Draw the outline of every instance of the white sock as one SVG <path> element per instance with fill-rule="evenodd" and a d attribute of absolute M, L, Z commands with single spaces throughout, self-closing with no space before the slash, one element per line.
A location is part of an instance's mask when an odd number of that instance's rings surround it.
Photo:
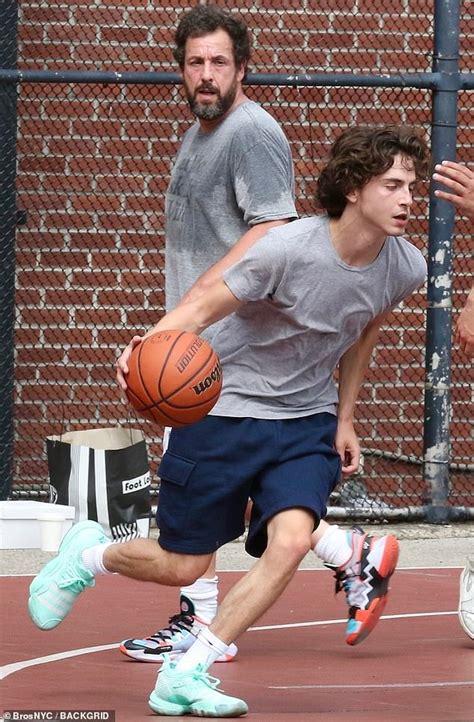
<path fill-rule="evenodd" d="M 192 584 L 187 586 L 181 587 L 180 592 L 187 597 L 193 602 L 196 616 L 203 621 L 209 624 L 214 618 L 217 612 L 218 600 L 218 576 L 211 578 L 201 577 Z"/>
<path fill-rule="evenodd" d="M 98 544 L 83 550 L 81 559 L 83 566 L 93 574 L 96 575 L 101 575 L 112 574 L 113 572 L 109 570 L 104 566 L 103 557 L 105 551 L 113 542 L 108 542 L 103 544 Z"/>
<path fill-rule="evenodd" d="M 331 525 L 316 544 L 313 550 L 318 557 L 324 562 L 333 566 L 339 567 L 345 564 L 352 556 L 352 547 L 347 540 L 347 532 L 342 530 L 336 525 Z"/>
<path fill-rule="evenodd" d="M 218 638 L 206 627 L 200 630 L 195 642 L 192 645 L 185 653 L 181 655 L 176 665 L 176 669 L 183 671 L 193 670 L 198 664 L 202 665 L 206 671 L 216 660 L 220 656 L 226 653 L 229 645 L 223 642 Z"/>

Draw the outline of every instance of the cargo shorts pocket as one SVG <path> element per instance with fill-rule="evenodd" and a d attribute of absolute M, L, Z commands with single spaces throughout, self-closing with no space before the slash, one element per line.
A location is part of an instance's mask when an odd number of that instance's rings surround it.
<path fill-rule="evenodd" d="M 186 530 L 192 507 L 193 496 L 186 487 L 197 462 L 176 455 L 171 452 L 167 451 L 163 456 L 158 469 L 158 475 L 161 480 L 158 498 L 156 520 L 160 531 L 166 539 L 180 539 Z"/>
<path fill-rule="evenodd" d="M 162 481 L 166 481 L 181 487 L 186 486 L 190 476 L 196 466 L 196 462 L 177 455 L 172 452 L 167 451 L 163 456 L 160 464 L 158 468 L 158 475 Z"/>

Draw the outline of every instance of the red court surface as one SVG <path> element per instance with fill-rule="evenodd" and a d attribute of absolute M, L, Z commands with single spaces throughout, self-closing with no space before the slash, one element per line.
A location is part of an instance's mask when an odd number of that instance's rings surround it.
<path fill-rule="evenodd" d="M 332 577 L 329 571 L 299 571 L 282 597 L 254 628 L 239 639 L 239 656 L 232 664 L 214 664 L 211 672 L 220 678 L 223 691 L 246 699 L 250 711 L 245 718 L 254 722 L 344 722 L 416 720 L 470 722 L 474 719 L 473 644 L 460 628 L 456 614 L 460 569 L 399 569 L 393 580 L 390 601 L 377 628 L 362 644 L 352 649 L 343 642 L 346 608 L 343 593 L 334 598 Z M 41 633 L 30 621 L 26 611 L 27 590 L 32 577 L 4 577 L 0 579 L 2 602 L 2 710 L 65 710 L 115 710 L 117 722 L 137 722 L 156 719 L 146 703 L 155 681 L 158 665 L 133 662 L 119 653 L 115 646 L 121 639 L 150 633 L 177 609 L 178 591 L 113 576 L 100 578 L 95 589 L 84 592 L 70 616 L 55 630 Z M 243 572 L 220 572 L 221 596 Z"/>

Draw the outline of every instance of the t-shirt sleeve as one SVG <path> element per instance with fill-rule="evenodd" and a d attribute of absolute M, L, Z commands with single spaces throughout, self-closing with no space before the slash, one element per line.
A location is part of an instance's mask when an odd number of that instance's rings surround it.
<path fill-rule="evenodd" d="M 422 286 L 426 279 L 427 273 L 427 264 L 422 254 L 416 247 L 406 241 L 404 251 L 401 259 L 400 266 L 400 271 L 402 282 L 397 285 L 396 293 L 393 294 L 392 301 L 390 306 L 392 309 L 399 305 L 404 299 L 410 296 L 419 288 Z"/>
<path fill-rule="evenodd" d="M 237 263 L 225 271 L 223 278 L 230 291 L 241 301 L 245 302 L 269 299 L 274 295 L 283 276 L 285 265 L 285 248 L 283 243 L 278 240 L 278 233 L 276 229 L 270 231 L 253 246 L 247 252 Z"/>
<path fill-rule="evenodd" d="M 294 175 L 290 147 L 283 133 L 277 128 L 246 128 L 242 132 L 246 132 L 245 144 L 237 137 L 235 144 L 236 149 L 234 175 L 234 190 L 237 203 L 243 214 L 244 221 L 250 226 L 267 221 L 298 218 L 294 200 Z"/>

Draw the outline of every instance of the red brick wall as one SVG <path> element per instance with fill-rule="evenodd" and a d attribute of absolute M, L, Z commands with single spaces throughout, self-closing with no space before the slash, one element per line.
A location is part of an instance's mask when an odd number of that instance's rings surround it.
<path fill-rule="evenodd" d="M 191 119 L 178 87 L 52 84 L 21 84 L 19 97 L 18 178 L 19 205 L 28 211 L 28 223 L 18 233 L 16 360 L 16 403 L 17 439 L 15 476 L 17 483 L 45 479 L 44 437 L 67 428 L 126 421 L 128 412 L 119 400 L 114 381 L 114 358 L 132 333 L 148 327 L 163 302 L 163 210 L 168 174 L 181 137 Z M 251 71 L 296 74 L 326 71 L 369 74 L 430 71 L 433 30 L 432 2 L 417 0 L 395 3 L 384 0 L 246 0 L 234 3 L 253 30 L 255 47 Z M 168 2 L 165 9 L 134 0 L 97 3 L 63 0 L 42 5 L 32 2 L 20 2 L 19 68 L 56 70 L 175 71 L 170 49 L 174 26 L 188 2 Z M 418 125 L 429 133 L 431 98 L 429 91 L 402 89 L 249 87 L 249 95 L 263 104 L 282 124 L 291 142 L 297 176 L 298 204 L 302 214 L 312 213 L 313 180 L 330 143 L 341 128 L 360 123 L 401 122 Z M 422 452 L 424 312 L 424 294 L 417 294 L 391 317 L 378 346 L 369 380 L 362 392 L 357 415 L 364 446 L 419 458 Z M 453 407 L 453 455 L 464 459 L 469 455 L 469 419 L 473 417 L 466 386 L 467 362 L 455 352 Z M 466 224 L 458 223 L 455 303 L 460 306 L 469 283 Z M 473 162 L 468 93 L 460 93 L 459 140 L 465 159 Z M 420 248 L 426 247 L 427 205 L 421 188 L 411 238 Z M 461 43 L 466 48 L 469 43 L 469 2 L 464 2 Z M 384 466 L 383 483 L 400 476 L 400 467 Z M 418 490 L 420 468 L 416 467 L 415 479 L 413 488 Z M 152 444 L 152 457 L 159 453 L 159 444 Z"/>

